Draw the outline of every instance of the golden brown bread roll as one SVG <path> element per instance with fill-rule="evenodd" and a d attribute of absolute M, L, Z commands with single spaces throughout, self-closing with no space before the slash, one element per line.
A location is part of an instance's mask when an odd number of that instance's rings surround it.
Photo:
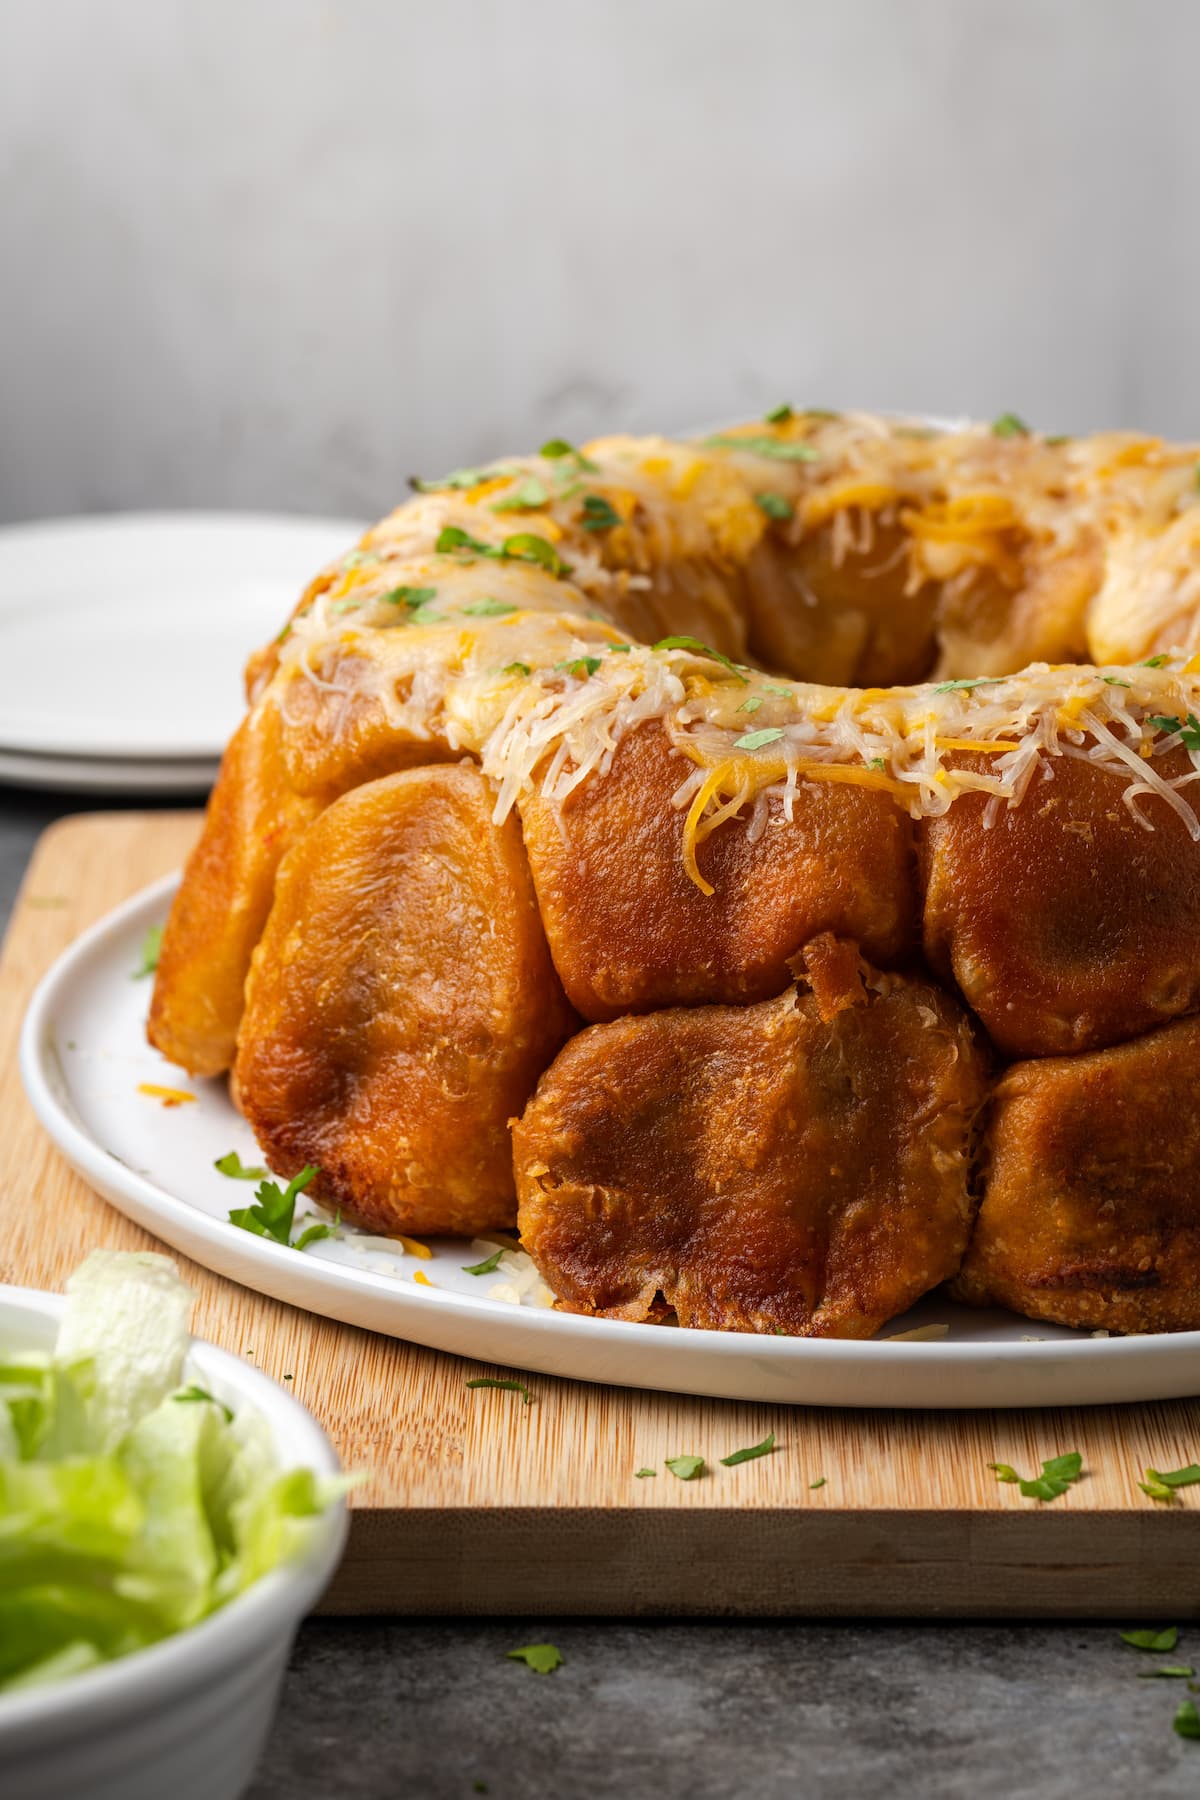
<path fill-rule="evenodd" d="M 981 1079 L 969 1028 L 932 975 L 959 989 L 1004 1056 L 1089 1052 L 1200 1011 L 1200 602 L 1197 450 L 1124 434 L 1047 440 L 1012 418 L 962 430 L 786 408 L 696 445 L 623 437 L 566 445 L 430 482 L 308 587 L 288 626 L 250 665 L 251 717 L 234 743 L 166 934 L 150 1026 L 153 1041 L 197 1073 L 217 1073 L 231 1058 L 255 942 L 237 1093 L 279 1172 L 320 1161 L 323 1192 L 384 1227 L 466 1232 L 511 1216 L 514 1193 L 502 1126 L 545 1074 L 517 1135 L 527 1179 L 533 1126 L 565 1168 L 559 1215 L 529 1191 L 529 1225 L 569 1304 L 661 1313 L 668 1285 L 683 1318 L 751 1328 L 862 1333 L 955 1263 L 962 1246 L 962 1124 Z M 1097 1323 L 1167 1318 L 1156 1300 L 1091 1288 Z M 1155 1166 L 1157 1128 L 1130 1115 L 1122 1144 L 1130 1171 Z M 1052 1193 L 1036 1189 L 1048 1265 L 1057 1268 Z M 840 1056 L 863 1106 L 841 1113 L 831 1066 Z M 597 1026 L 550 1060 L 575 1025 L 550 955 L 571 1000 Z M 1130 1268 L 1140 1226 L 1106 1244 L 1110 1266 Z M 721 1261 L 721 1220 L 729 1241 L 751 1220 L 750 1257 Z M 923 1110 L 931 1093 L 946 1098 L 950 1152 Z M 1181 1057 L 1162 1076 L 1186 1111 L 1191 1085 Z M 792 996 L 791 963 L 809 941 L 808 994 Z M 951 1157 L 943 1188 L 922 1161 L 927 1145 Z M 858 951 L 892 975 L 856 974 Z"/>
<path fill-rule="evenodd" d="M 1002 1075 L 989 1110 L 985 1195 L 956 1292 L 975 1304 L 1001 1304 L 1037 1319 L 1123 1331 L 1197 1329 L 1200 1320 L 1200 1019 L 1192 1017 L 1112 1049 L 1014 1064 Z"/>
<path fill-rule="evenodd" d="M 605 773 L 579 785 L 560 807 L 534 791 L 519 804 L 541 914 L 558 972 L 575 1009 L 593 1022 L 665 1005 L 758 1000 L 777 993 L 790 981 L 789 961 L 810 938 L 825 930 L 853 938 L 877 961 L 891 965 L 914 948 L 916 907 L 911 824 L 886 795 L 857 788 L 803 785 L 788 820 L 779 801 L 771 805 L 761 833 L 753 839 L 739 820 L 720 826 L 697 849 L 697 866 L 714 891 L 706 896 L 688 876 L 682 854 L 686 807 L 672 807 L 672 797 L 695 771 L 655 722 L 622 738 Z"/>
<path fill-rule="evenodd" d="M 925 821 L 920 837 L 926 956 L 936 972 L 954 981 L 999 1048 L 1010 1055 L 1046 1055 L 1095 1048 L 1125 1039 L 1195 1008 L 1200 1001 L 1200 847 L 1180 817 L 1155 793 L 1138 799 L 1142 825 L 1124 802 L 1129 777 L 1072 756 L 1047 763 L 1019 806 L 1001 810 L 985 825 L 986 796 L 965 794 L 940 818 Z M 1191 771 L 1190 758 L 1178 748 L 1155 760 L 1160 775 L 1181 777 Z"/>
<path fill-rule="evenodd" d="M 333 803 L 289 853 L 279 871 L 275 900 L 249 979 L 236 1063 L 238 1100 L 276 1172 L 291 1176 L 309 1162 L 321 1169 L 312 1191 L 381 1231 L 470 1233 L 514 1223 L 515 1201 L 508 1124 L 574 1023 L 548 956 L 516 821 L 491 824 L 492 791 L 473 765 L 407 771 L 365 784 Z"/>
<path fill-rule="evenodd" d="M 866 1336 L 956 1269 L 966 1244 L 972 1209 L 968 1178 L 971 1129 L 985 1093 L 985 1065 L 966 1014 L 932 983 L 878 974 L 851 947 L 825 934 L 806 951 L 811 988 L 751 1006 L 674 1009 L 591 1027 L 572 1040 L 546 1072 L 514 1132 L 521 1239 L 565 1308 L 642 1321 L 672 1308 L 683 1325 L 819 1336 Z"/>

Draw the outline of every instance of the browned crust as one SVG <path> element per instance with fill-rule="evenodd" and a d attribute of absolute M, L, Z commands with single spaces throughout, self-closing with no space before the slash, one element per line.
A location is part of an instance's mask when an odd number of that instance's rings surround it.
<path fill-rule="evenodd" d="M 1200 1328 L 1200 1019 L 1190 1018 L 1106 1051 L 1013 1064 L 998 1081 L 989 1110 L 985 1196 L 956 1292 L 971 1303 L 1004 1305 L 1033 1318 L 1120 1331 L 1182 1330 Z"/>
<path fill-rule="evenodd" d="M 236 1067 L 238 1099 L 274 1169 L 289 1176 L 310 1162 L 321 1170 L 313 1191 L 383 1231 L 463 1234 L 514 1223 L 515 1201 L 508 1123 L 575 1022 L 550 963 L 516 820 L 492 824 L 493 791 L 473 764 L 408 771 L 365 784 L 332 804 L 291 851 L 279 870 L 274 904 L 248 980 Z"/>
<path fill-rule="evenodd" d="M 775 803 L 764 833 L 752 843 L 744 819 L 727 822 L 699 846 L 698 865 L 715 890 L 707 896 L 688 878 L 682 858 L 685 810 L 673 807 L 670 799 L 694 769 L 656 723 L 630 733 L 617 746 L 610 769 L 585 781 L 560 807 L 534 793 L 519 804 L 542 917 L 557 968 L 574 1007 L 592 1022 L 667 1005 L 756 1001 L 780 992 L 790 981 L 789 959 L 820 931 L 832 931 L 861 943 L 867 956 L 887 965 L 902 960 L 915 949 L 916 906 L 911 824 L 886 795 L 845 787 L 800 783 L 791 822 Z"/>
<path fill-rule="evenodd" d="M 171 1061 L 198 1076 L 218 1075 L 232 1063 L 242 1011 L 244 980 L 270 910 L 278 861 L 320 809 L 318 799 L 297 795 L 286 776 L 282 723 L 275 708 L 267 705 L 249 713 L 229 744 L 208 806 L 202 835 L 187 864 L 164 932 L 147 1027 L 148 1040 Z"/>
<path fill-rule="evenodd" d="M 1177 814 L 1155 795 L 1138 801 L 1153 829 L 1139 825 L 1124 803 L 1126 779 L 1092 763 L 1061 757 L 1045 763 L 1019 806 L 1002 810 L 990 828 L 984 826 L 985 797 L 963 793 L 943 817 L 926 819 L 918 836 L 924 885 L 924 947 L 933 970 L 956 984 L 1001 1051 L 1018 1056 L 1074 1052 L 1114 1044 L 1200 1006 L 1200 849 Z M 1190 769 L 1190 759 L 1177 749 L 1155 764 L 1168 780 Z"/>
<path fill-rule="evenodd" d="M 816 988 L 751 1006 L 674 1009 L 591 1027 L 572 1040 L 547 1071 L 513 1132 L 522 1240 L 566 1309 L 634 1320 L 654 1319 L 665 1303 L 684 1325 L 814 1336 L 866 1336 L 958 1268 L 970 1224 L 969 1149 L 974 1119 L 985 1093 L 985 1065 L 966 1015 L 932 983 L 876 974 L 849 948 L 826 936 L 808 948 Z"/>

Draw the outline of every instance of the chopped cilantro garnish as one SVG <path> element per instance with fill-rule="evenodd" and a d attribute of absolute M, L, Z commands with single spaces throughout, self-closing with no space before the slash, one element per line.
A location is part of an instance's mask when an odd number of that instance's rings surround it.
<path fill-rule="evenodd" d="M 1177 1735 L 1189 1739 L 1200 1739 L 1200 1715 L 1193 1700 L 1185 1699 L 1178 1708 L 1173 1719 L 1173 1728 Z"/>
<path fill-rule="evenodd" d="M 1168 653 L 1160 653 L 1144 660 L 1135 666 L 1158 669 L 1164 666 L 1170 659 Z"/>
<path fill-rule="evenodd" d="M 228 1422 L 232 1422 L 234 1415 L 232 1409 L 223 1402 L 218 1400 L 207 1390 L 194 1383 L 170 1396 L 174 1401 L 179 1403 L 196 1402 L 207 1402 L 219 1407 Z"/>
<path fill-rule="evenodd" d="M 794 415 L 792 406 L 788 403 L 780 403 L 764 414 L 764 422 L 771 424 L 779 424 L 788 422 Z"/>
<path fill-rule="evenodd" d="M 1200 1482 L 1200 1465 L 1193 1464 L 1176 1470 L 1163 1472 L 1152 1470 L 1147 1471 L 1155 1479 L 1172 1488 L 1194 1485 Z"/>
<path fill-rule="evenodd" d="M 719 1460 L 723 1466 L 734 1466 L 772 1453 L 775 1448 L 775 1435 L 772 1431 L 760 1442 L 752 1446 L 740 1449 Z"/>
<path fill-rule="evenodd" d="M 992 426 L 993 435 L 1002 438 L 1030 435 L 1030 428 L 1019 416 L 1012 412 L 1005 412 L 994 420 Z"/>
<path fill-rule="evenodd" d="M 704 1470 L 705 1464 L 704 1457 L 692 1455 L 682 1455 L 665 1461 L 665 1466 L 679 1479 L 685 1481 L 697 1478 Z"/>
<path fill-rule="evenodd" d="M 291 1246 L 299 1251 L 303 1251 L 311 1244 L 326 1238 L 338 1237 L 341 1217 L 339 1209 L 332 1224 L 324 1221 L 318 1221 L 308 1225 Z"/>
<path fill-rule="evenodd" d="M 639 1479 L 650 1478 L 656 1478 L 656 1470 L 647 1466 L 635 1471 L 635 1478 Z"/>
<path fill-rule="evenodd" d="M 583 496 L 580 520 L 584 529 L 592 532 L 608 530 L 623 523 L 622 517 L 605 497 L 590 493 Z"/>
<path fill-rule="evenodd" d="M 1179 733 L 1181 746 L 1190 751 L 1200 750 L 1200 722 L 1192 712 L 1188 712 L 1185 720 L 1170 716 L 1149 716 L 1146 721 L 1150 726 L 1167 733 Z"/>
<path fill-rule="evenodd" d="M 751 714 L 759 710 L 763 703 L 763 696 L 759 695 L 753 695 L 748 698 L 739 706 L 738 711 Z"/>
<path fill-rule="evenodd" d="M 876 757 L 869 759 L 868 766 L 871 769 L 877 771 L 884 771 L 886 768 L 886 760 L 882 757 Z"/>
<path fill-rule="evenodd" d="M 517 533 L 506 538 L 500 546 L 491 545 L 475 537 L 461 527 L 447 526 L 441 530 L 435 544 L 436 552 L 443 555 L 465 550 L 470 556 L 479 556 L 499 560 L 520 560 L 538 564 L 557 576 L 565 574 L 568 570 L 552 546 L 546 539 L 531 533 Z"/>
<path fill-rule="evenodd" d="M 991 684 L 1005 678 L 999 677 L 980 677 L 978 678 L 961 678 L 947 681 L 934 686 L 933 693 L 938 694 L 954 691 L 963 691 L 972 690 L 982 685 Z"/>
<path fill-rule="evenodd" d="M 558 1649 L 553 1644 L 536 1644 L 522 1647 L 505 1652 L 507 1657 L 525 1662 L 530 1669 L 539 1674 L 547 1674 L 553 1672 L 561 1666 L 564 1660 Z"/>
<path fill-rule="evenodd" d="M 424 587 L 405 585 L 400 585 L 377 597 L 381 604 L 403 605 L 414 611 L 436 598 L 437 591 L 436 587 Z"/>
<path fill-rule="evenodd" d="M 520 661 L 514 661 L 502 669 L 502 673 L 508 675 L 518 675 L 529 676 L 531 672 L 530 666 Z"/>
<path fill-rule="evenodd" d="M 1197 463 L 1194 470 L 1194 485 L 1200 490 L 1200 463 Z"/>
<path fill-rule="evenodd" d="M 729 671 L 732 676 L 744 685 L 748 685 L 748 679 L 728 657 L 692 636 L 685 634 L 677 634 L 659 640 L 651 647 L 654 652 L 675 649 L 687 650 L 720 663 Z"/>
<path fill-rule="evenodd" d="M 538 476 L 529 476 L 519 484 L 511 494 L 491 505 L 490 510 L 497 512 L 531 510 L 545 506 L 550 498 L 549 491 Z"/>
<path fill-rule="evenodd" d="M 132 979 L 143 979 L 157 970 L 164 930 L 163 926 L 155 925 L 148 928 L 143 938 L 140 948 L 140 964 L 133 972 Z"/>
<path fill-rule="evenodd" d="M 717 434 L 705 440 L 705 447 L 730 449 L 770 459 L 807 462 L 819 460 L 819 452 L 808 443 L 765 436 Z"/>
<path fill-rule="evenodd" d="M 766 683 L 763 687 L 763 692 L 769 694 L 787 698 L 792 696 L 793 690 L 784 686 Z"/>
<path fill-rule="evenodd" d="M 503 553 L 498 547 L 486 543 L 478 539 L 461 527 L 446 526 L 440 532 L 435 544 L 435 551 L 440 554 L 446 554 L 458 550 L 467 550 L 477 554 L 489 557 L 500 557 Z"/>
<path fill-rule="evenodd" d="M 1175 1471 L 1160 1472 L 1152 1468 L 1146 1468 L 1146 1480 L 1137 1484 L 1142 1491 L 1155 1501 L 1169 1504 L 1174 1502 L 1179 1488 L 1196 1484 L 1200 1479 L 1200 1466 L 1194 1464 Z"/>
<path fill-rule="evenodd" d="M 563 459 L 571 459 L 577 470 L 592 473 L 597 472 L 598 465 L 565 439 L 555 438 L 547 441 L 541 448 L 540 455 L 550 460 Z"/>
<path fill-rule="evenodd" d="M 608 646 L 608 654 L 625 653 L 630 653 L 632 649 L 631 645 L 627 643 L 617 643 Z"/>
<path fill-rule="evenodd" d="M 532 1396 L 527 1386 L 517 1380 L 482 1377 L 469 1379 L 465 1385 L 470 1389 L 485 1388 L 516 1392 L 522 1396 L 525 1405 L 532 1404 Z"/>
<path fill-rule="evenodd" d="M 783 495 L 768 491 L 754 495 L 756 502 L 762 511 L 773 520 L 786 521 L 792 518 L 794 509 L 790 501 Z"/>
<path fill-rule="evenodd" d="M 1071 434 L 1053 434 L 1045 437 L 1043 441 L 1047 447 L 1058 447 L 1071 441 Z"/>
<path fill-rule="evenodd" d="M 316 1165 L 307 1165 L 281 1190 L 275 1181 L 262 1181 L 256 1192 L 255 1203 L 248 1207 L 231 1210 L 228 1216 L 231 1223 L 255 1235 L 274 1240 L 285 1247 L 289 1246 L 297 1198 L 319 1172 Z M 328 1235 L 328 1227 L 321 1235 Z"/>
<path fill-rule="evenodd" d="M 1102 679 L 1107 685 L 1113 685 L 1125 688 L 1129 688 L 1131 684 L 1127 681 L 1120 678 L 1108 676 L 1103 676 Z"/>
<path fill-rule="evenodd" d="M 1142 1679 L 1177 1678 L 1187 1678 L 1194 1677 L 1196 1672 L 1194 1666 L 1184 1664 L 1162 1665 L 1156 1669 L 1138 1670 L 1138 1676 Z"/>
<path fill-rule="evenodd" d="M 601 666 L 601 658 L 589 656 L 582 656 L 577 658 L 565 660 L 554 665 L 555 670 L 560 670 L 575 675 L 581 679 L 592 676 Z"/>
<path fill-rule="evenodd" d="M 268 1178 L 269 1172 L 265 1167 L 243 1165 L 237 1151 L 234 1150 L 215 1160 L 214 1166 L 222 1175 L 232 1179 L 261 1181 Z"/>
<path fill-rule="evenodd" d="M 1011 1465 L 1000 1463 L 988 1463 L 988 1467 L 995 1472 L 999 1481 L 1017 1484 L 1023 1496 L 1045 1502 L 1059 1497 L 1080 1477 L 1082 1470 L 1082 1458 L 1079 1452 L 1071 1452 L 1043 1462 L 1040 1475 L 1029 1479 L 1021 1478 Z"/>
<path fill-rule="evenodd" d="M 783 728 L 765 728 L 745 734 L 736 740 L 733 747 L 737 749 L 756 750 L 780 739 L 784 734 Z"/>
<path fill-rule="evenodd" d="M 463 1272 L 476 1277 L 492 1273 L 496 1270 L 503 1250 L 498 1248 L 492 1255 L 475 1265 L 463 1266 Z"/>
<path fill-rule="evenodd" d="M 515 605 L 490 597 L 486 597 L 460 608 L 463 614 L 472 616 L 495 617 L 509 615 L 519 610 Z"/>
<path fill-rule="evenodd" d="M 827 1477 L 821 1476 L 809 1484 L 809 1490 L 812 1491 L 822 1488 L 827 1484 Z"/>
<path fill-rule="evenodd" d="M 540 565 L 556 576 L 561 577 L 569 571 L 552 545 L 545 538 L 529 533 L 519 533 L 505 539 L 500 552 L 502 556 L 509 559 L 526 561 Z"/>
<path fill-rule="evenodd" d="M 1171 1626 L 1157 1631 L 1142 1629 L 1119 1633 L 1123 1642 L 1138 1650 L 1157 1653 L 1169 1652 L 1176 1647 L 1178 1640 L 1178 1628 Z"/>
<path fill-rule="evenodd" d="M 410 477 L 410 484 L 417 492 L 429 493 L 450 490 L 466 490 L 482 484 L 487 481 L 513 476 L 519 471 L 510 466 L 498 465 L 490 468 L 482 467 L 455 469 L 442 478 L 428 480 L 417 477 Z"/>

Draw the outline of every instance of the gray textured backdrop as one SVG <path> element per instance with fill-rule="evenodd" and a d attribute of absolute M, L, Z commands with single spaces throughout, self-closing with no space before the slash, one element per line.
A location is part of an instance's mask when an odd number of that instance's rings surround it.
<path fill-rule="evenodd" d="M 1119 421 L 1181 434 L 1200 432 L 1193 376 L 1199 337 L 1200 6 L 1181 0 L 513 0 L 0 0 L 0 245 L 0 518 L 114 507 L 213 504 L 375 512 L 395 497 L 406 473 L 608 428 L 669 428 L 756 408 L 777 398 L 990 414 L 1010 406 L 1060 430 Z"/>

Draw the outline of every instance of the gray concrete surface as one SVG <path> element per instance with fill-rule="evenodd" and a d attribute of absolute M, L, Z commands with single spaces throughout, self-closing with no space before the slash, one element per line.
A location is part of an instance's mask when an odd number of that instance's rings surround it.
<path fill-rule="evenodd" d="M 777 1623 L 514 1621 L 311 1621 L 299 1633 L 279 1714 L 249 1800 L 471 1800 L 483 1782 L 493 1800 L 804 1800 L 858 1800 L 878 1794 L 889 1800 L 1082 1800 L 1134 1795 L 1183 1800 L 1200 1792 L 1200 1743 L 1180 1740 L 1170 1724 L 1187 1682 L 1138 1679 L 1161 1660 L 1200 1661 L 1200 1625 L 1184 1631 L 1178 1652 L 1165 1659 L 1143 1656 L 1120 1643 L 1118 1624 L 1164 1625 L 1166 1619 L 1059 1625 L 815 1622 Z M 37 832 L 53 818 L 90 802 L 0 789 L 0 924 L 5 921 Z M 564 1653 L 563 1667 L 543 1677 L 506 1657 L 509 1648 L 548 1640 Z"/>
<path fill-rule="evenodd" d="M 300 1634 L 280 1714 L 250 1800 L 470 1799 L 482 1781 L 494 1800 L 804 1800 L 865 1800 L 1010 1800 L 1017 1794 L 1057 1800 L 1137 1795 L 1194 1796 L 1200 1786 L 1200 1745 L 1177 1738 L 1170 1721 L 1187 1683 L 1137 1678 L 1145 1659 L 1104 1627 L 901 1624 L 630 1624 L 515 1620 L 511 1622 L 314 1622 Z M 553 1675 L 539 1676 L 504 1655 L 511 1646 L 554 1641 L 566 1660 Z"/>

